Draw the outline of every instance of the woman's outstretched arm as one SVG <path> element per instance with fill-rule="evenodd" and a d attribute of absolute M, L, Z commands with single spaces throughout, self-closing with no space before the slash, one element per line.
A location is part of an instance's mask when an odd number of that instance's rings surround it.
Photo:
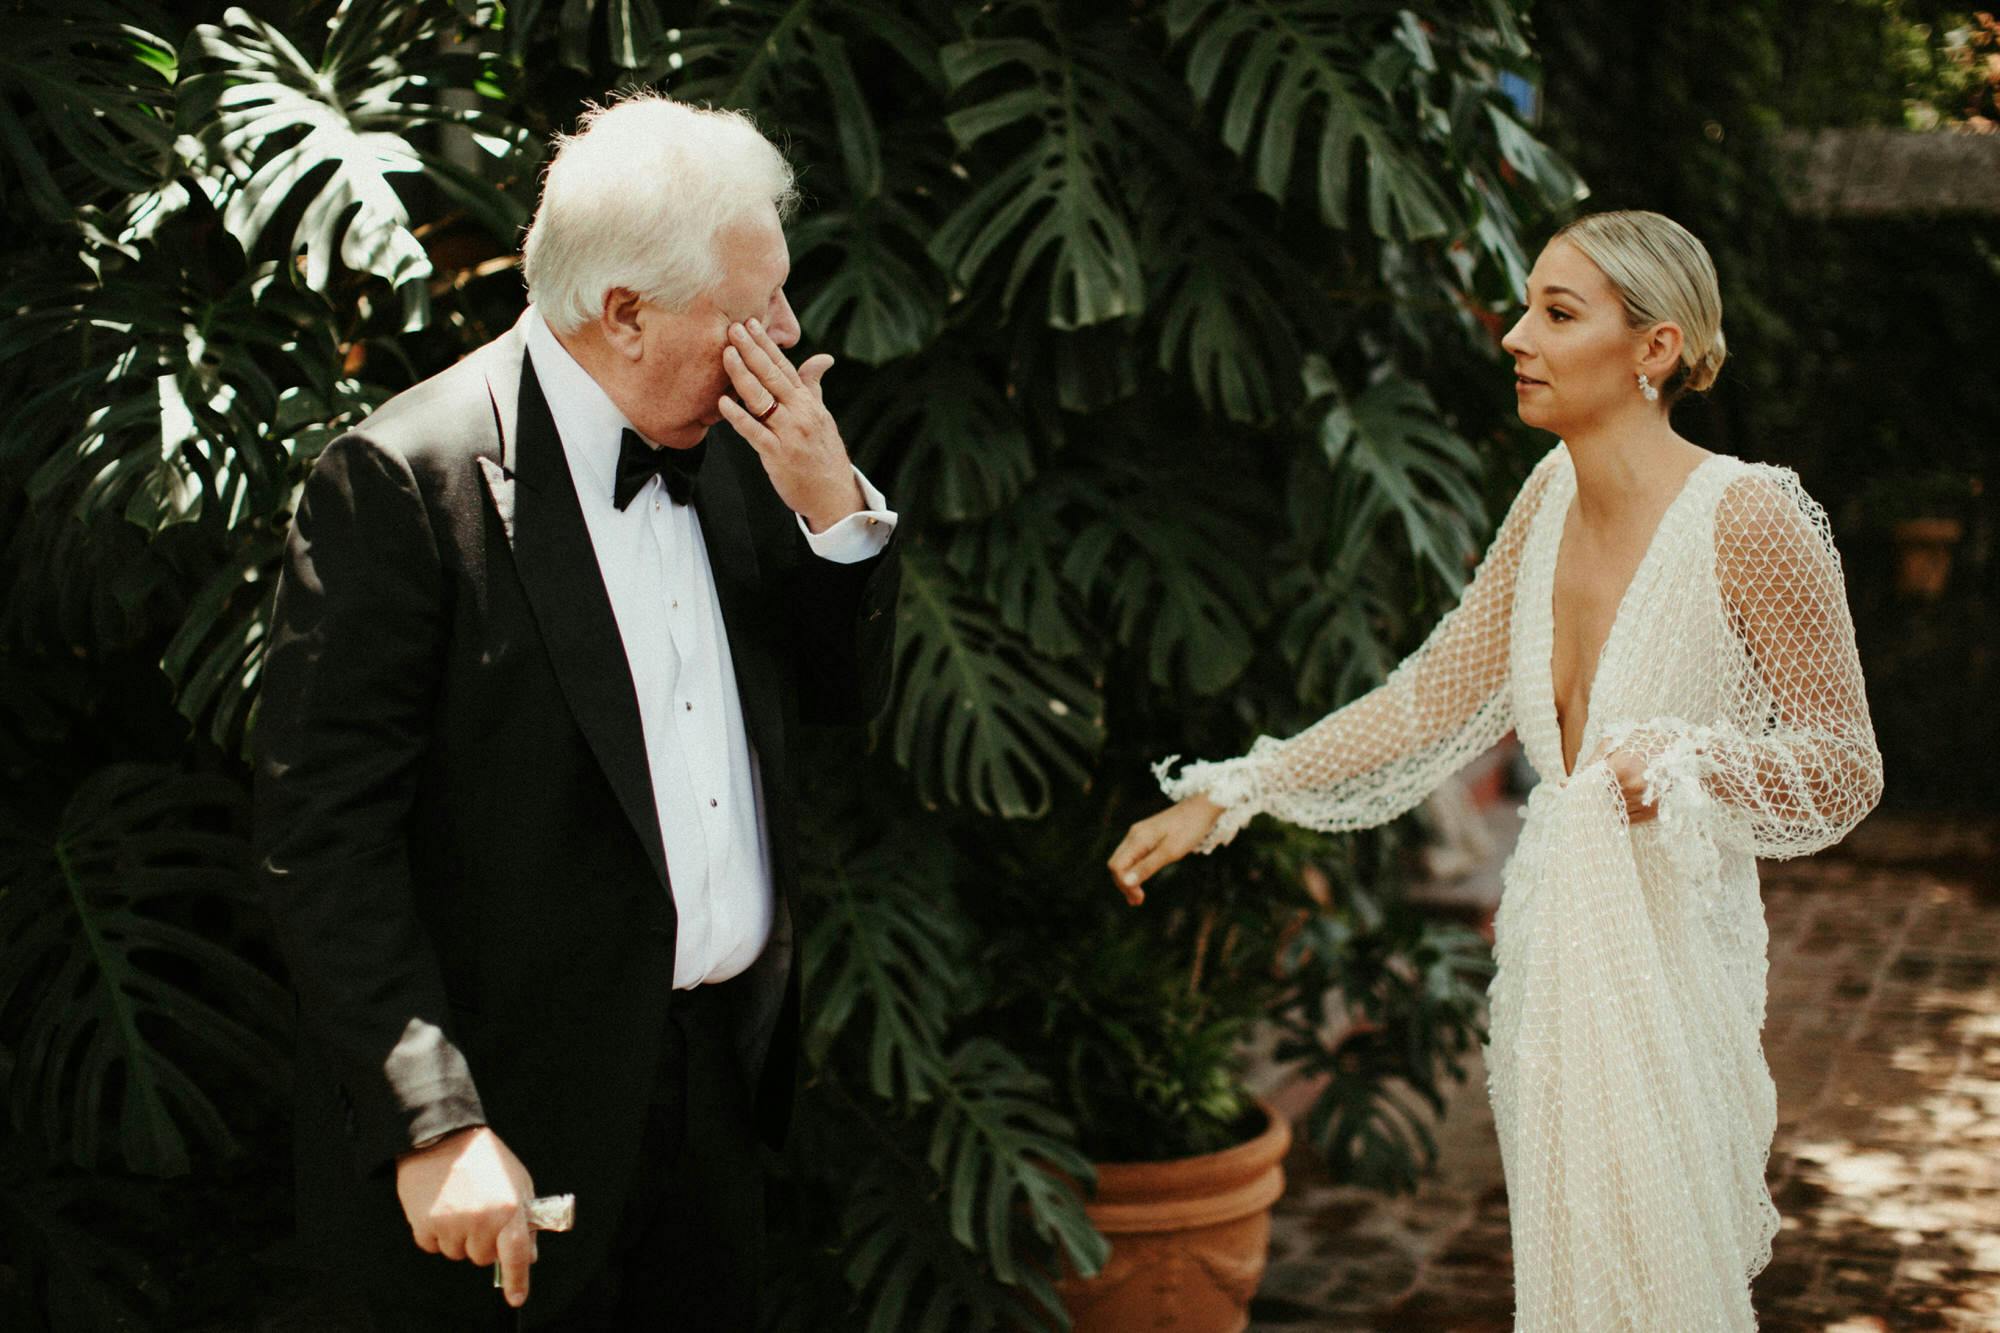
<path fill-rule="evenodd" d="M 1192 764 L 1170 777 L 1173 757 L 1156 766 L 1163 790 L 1178 804 L 1133 826 L 1108 863 L 1119 886 L 1136 903 L 1145 878 L 1193 849 L 1206 852 L 1225 844 L 1257 814 L 1267 812 L 1308 827 L 1332 832 L 1380 825 L 1416 805 L 1438 784 L 1490 747 L 1513 726 L 1507 668 L 1514 593 L 1529 528 L 1548 483 L 1557 451 L 1550 452 L 1523 486 L 1459 602 L 1380 686 L 1288 740 L 1260 737 L 1245 757 Z"/>

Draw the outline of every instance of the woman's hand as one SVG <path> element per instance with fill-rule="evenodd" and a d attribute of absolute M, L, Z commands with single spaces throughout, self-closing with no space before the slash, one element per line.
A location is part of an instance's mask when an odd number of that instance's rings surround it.
<path fill-rule="evenodd" d="M 1134 823 L 1107 862 L 1115 882 L 1131 905 L 1140 905 L 1146 896 L 1140 886 L 1158 871 L 1187 855 L 1205 841 L 1224 809 L 1199 792 L 1150 817 Z"/>
<path fill-rule="evenodd" d="M 1644 797 L 1648 784 L 1644 776 L 1648 760 L 1630 749 L 1620 749 L 1605 756 L 1604 761 L 1618 783 L 1625 801 L 1628 825 L 1635 825 L 1655 820 L 1658 816 L 1657 804 L 1645 802 Z"/>

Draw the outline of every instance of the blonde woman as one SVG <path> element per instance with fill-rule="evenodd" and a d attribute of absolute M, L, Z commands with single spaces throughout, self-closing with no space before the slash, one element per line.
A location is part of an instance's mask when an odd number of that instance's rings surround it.
<path fill-rule="evenodd" d="M 1775 1121 L 1775 1094 L 1761 1048 L 1767 945 L 1755 858 L 1800 856 L 1839 841 L 1878 800 L 1882 779 L 1837 558 L 1825 515 L 1790 471 L 1703 451 L 1672 430 L 1670 405 L 1714 382 L 1725 356 L 1717 278 L 1705 248 L 1677 223 L 1651 212 L 1586 215 L 1553 238 L 1530 274 L 1526 311 L 1508 335 L 1522 420 L 1561 437 L 1526 482 L 1459 603 L 1383 685 L 1290 740 L 1260 738 L 1244 758 L 1159 771 L 1173 807 L 1133 825 L 1109 861 L 1116 883 L 1135 905 L 1149 877 L 1189 852 L 1220 847 L 1260 811 L 1325 831 L 1364 829 L 1398 816 L 1512 728 L 1538 774 L 1497 917 L 1487 1068 L 1511 1202 L 1518 1328 L 1603 1333 L 1753 1329 L 1749 1281 L 1767 1262 L 1778 1219 L 1763 1178 Z"/>

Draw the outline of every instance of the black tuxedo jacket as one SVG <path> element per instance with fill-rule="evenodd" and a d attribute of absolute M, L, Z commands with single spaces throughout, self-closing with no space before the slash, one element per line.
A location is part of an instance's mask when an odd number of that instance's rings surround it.
<path fill-rule="evenodd" d="M 492 1124 L 546 1192 L 578 1195 L 577 1233 L 541 1244 L 535 1303 L 555 1303 L 599 1261 L 628 1192 L 672 991 L 677 923 L 633 684 L 563 451 L 517 324 L 511 332 L 391 401 L 325 450 L 304 488 L 279 585 L 255 734 L 258 868 L 297 995 L 301 1029 L 297 1155 L 301 1228 L 312 1247 L 363 1272 L 370 1288 L 429 1296 L 488 1275 L 417 1251 L 394 1191 L 393 1160 L 421 1139 L 472 1123 Z M 776 1144 L 786 1128 L 795 1062 L 799 978 L 789 916 L 797 863 L 790 758 L 799 722 L 857 720 L 880 706 L 891 666 L 897 569 L 893 549 L 856 566 L 814 557 L 747 444 L 718 426 L 696 492 L 750 740 L 758 755 L 778 900 L 777 933 L 750 975 L 738 1044 L 764 1136 Z"/>

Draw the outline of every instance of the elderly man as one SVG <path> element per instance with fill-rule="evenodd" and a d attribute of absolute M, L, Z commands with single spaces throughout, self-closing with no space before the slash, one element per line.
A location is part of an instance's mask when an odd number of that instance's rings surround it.
<path fill-rule="evenodd" d="M 509 333 L 392 401 L 328 447 L 305 484 L 280 584 L 257 733 L 259 868 L 300 1000 L 299 1198 L 303 1230 L 389 1328 L 752 1329 L 763 1223 L 760 1145 L 783 1137 L 796 1049 L 798 974 L 789 910 L 796 865 L 791 755 L 799 722 L 863 718 L 883 700 L 893 643 L 894 513 L 853 466 L 820 392 L 831 357 L 788 360 L 800 331 L 784 291 L 789 262 L 780 220 L 795 196 L 783 157 L 743 118 L 644 95 L 587 114 L 579 134 L 560 141 L 524 251 L 531 307 Z M 575 1233 L 536 1243 L 523 1206 L 539 1190 L 577 1196 Z M 500 1262 L 505 1303 L 485 1267 Z"/>

